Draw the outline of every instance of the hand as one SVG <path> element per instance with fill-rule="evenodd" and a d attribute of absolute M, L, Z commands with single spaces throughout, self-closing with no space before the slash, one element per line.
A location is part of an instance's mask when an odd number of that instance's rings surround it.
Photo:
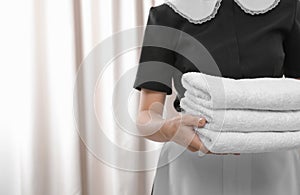
<path fill-rule="evenodd" d="M 166 121 L 160 130 L 160 132 L 165 138 L 166 139 L 170 141 L 173 141 L 178 144 L 188 148 L 190 151 L 195 152 L 200 150 L 202 152 L 206 154 L 212 154 L 221 155 L 232 154 L 230 153 L 214 153 L 208 150 L 201 141 L 199 137 L 195 132 L 196 131 L 192 128 L 195 126 L 200 127 L 198 128 L 204 127 L 206 123 L 206 119 L 204 117 L 200 118 L 197 116 L 186 114 L 182 114 L 184 115 L 179 115 L 170 119 L 166 120 Z M 234 153 L 234 155 L 239 155 L 238 153 Z"/>

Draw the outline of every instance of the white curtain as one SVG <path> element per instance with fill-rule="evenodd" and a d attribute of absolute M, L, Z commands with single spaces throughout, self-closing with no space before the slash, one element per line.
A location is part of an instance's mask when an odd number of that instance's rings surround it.
<path fill-rule="evenodd" d="M 144 0 L 90 0 L 86 1 L 74 0 L 15 0 L 13 1 L 1 1 L 0 10 L 1 31 L 0 38 L 1 63 L 0 80 L 1 91 L 0 112 L 1 147 L 0 176 L 0 193 L 4 195 L 125 195 L 145 195 L 150 194 L 155 169 L 148 170 L 142 169 L 152 167 L 158 159 L 159 152 L 153 153 L 149 156 L 145 155 L 125 156 L 110 147 L 100 140 L 110 140 L 113 144 L 132 151 L 159 151 L 161 144 L 154 143 L 140 138 L 120 129 L 109 106 L 113 98 L 117 105 L 127 100 L 130 116 L 134 120 L 138 103 L 138 92 L 132 89 L 128 98 L 123 100 L 122 88 L 113 88 L 124 75 L 137 65 L 140 50 L 138 48 L 125 51 L 111 60 L 101 77 L 96 71 L 100 59 L 116 54 L 121 44 L 117 39 L 113 41 L 114 45 L 101 53 L 94 52 L 104 41 L 112 37 L 115 33 L 145 25 L 150 6 L 162 3 L 164 1 Z M 107 137 L 97 137 L 92 119 L 94 113 L 101 124 L 102 135 Z M 94 94 L 94 111 L 88 105 L 87 94 Z M 86 63 L 92 65 L 80 77 L 80 67 Z M 130 162 L 136 162 L 132 166 L 125 163 L 128 157 L 132 158 Z M 171 104 L 174 95 L 167 98 L 167 104 Z M 99 79 L 96 86 L 91 86 L 95 80 Z M 135 40 L 141 44 L 141 39 Z M 101 157 L 101 152 L 107 155 Z M 149 160 L 152 164 L 148 165 Z"/>

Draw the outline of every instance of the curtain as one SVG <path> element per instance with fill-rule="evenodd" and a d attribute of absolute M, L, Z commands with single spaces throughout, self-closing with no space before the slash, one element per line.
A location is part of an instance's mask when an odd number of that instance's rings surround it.
<path fill-rule="evenodd" d="M 0 8 L 1 34 L 0 38 L 1 64 L 0 78 L 1 96 L 0 126 L 1 131 L 0 192 L 7 195 L 143 195 L 150 194 L 157 160 L 162 145 L 141 138 L 132 133 L 133 123 L 127 123 L 128 116 L 133 122 L 136 115 L 139 93 L 131 88 L 141 48 L 132 48 L 122 51 L 125 39 L 117 39 L 119 33 L 132 35 L 134 45 L 141 45 L 141 29 L 136 31 L 137 27 L 145 25 L 150 6 L 161 4 L 164 1 L 142 0 L 92 0 L 88 1 L 72 0 L 16 0 L 14 1 L 2 1 Z M 171 104 L 175 97 L 171 96 L 167 98 L 167 104 Z M 110 63 L 105 65 L 101 64 L 104 58 Z M 105 42 L 107 47 L 101 50 Z M 127 112 L 118 112 L 123 108 Z"/>

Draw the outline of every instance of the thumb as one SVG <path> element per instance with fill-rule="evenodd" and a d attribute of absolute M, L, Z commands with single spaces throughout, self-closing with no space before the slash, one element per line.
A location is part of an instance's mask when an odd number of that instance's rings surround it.
<path fill-rule="evenodd" d="M 189 115 L 184 115 L 182 118 L 183 125 L 184 124 L 190 126 L 192 126 L 201 127 L 205 125 L 206 121 L 206 119 L 205 118 L 201 116 Z"/>

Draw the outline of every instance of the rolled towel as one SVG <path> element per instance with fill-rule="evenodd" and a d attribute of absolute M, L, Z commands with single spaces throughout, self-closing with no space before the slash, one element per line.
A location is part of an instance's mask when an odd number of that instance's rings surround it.
<path fill-rule="evenodd" d="M 251 109 L 268 110 L 300 110 L 300 80 L 289 78 L 273 78 L 269 77 L 237 79 L 215 76 L 199 72 L 187 72 L 182 75 L 181 81 L 183 86 L 187 91 L 195 96 L 199 97 L 203 101 L 199 101 L 199 105 L 212 109 Z"/>
<path fill-rule="evenodd" d="M 271 152 L 276 151 L 293 149 L 300 148 L 300 131 L 286 132 L 250 132 L 246 133 L 234 132 L 219 132 L 213 131 L 203 128 L 199 128 L 195 127 L 194 129 L 199 136 L 206 148 L 215 153 L 254 153 Z"/>
<path fill-rule="evenodd" d="M 203 116 L 207 121 L 205 128 L 211 130 L 220 131 L 218 130 L 233 132 L 250 132 L 273 131 L 289 131 L 300 130 L 300 110 L 296 111 L 277 111 L 237 109 L 233 109 L 213 110 L 205 108 L 197 104 L 187 96 L 180 100 L 180 105 L 187 113 L 199 116 Z"/>

